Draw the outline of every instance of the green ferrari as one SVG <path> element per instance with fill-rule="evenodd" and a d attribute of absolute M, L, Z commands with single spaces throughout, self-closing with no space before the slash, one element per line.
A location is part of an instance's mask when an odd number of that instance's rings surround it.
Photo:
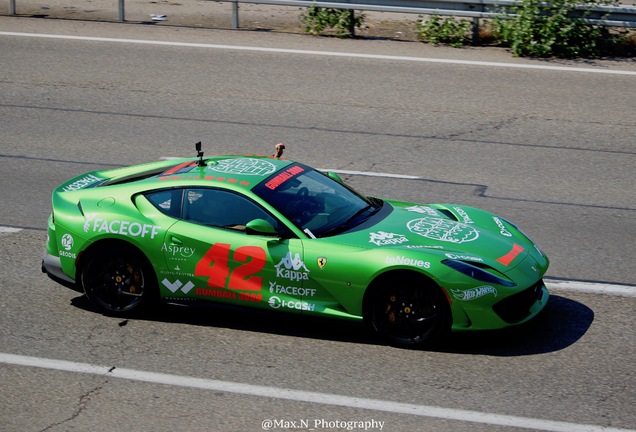
<path fill-rule="evenodd" d="M 542 278 L 550 263 L 546 255 L 514 224 L 485 210 L 454 204 L 419 204 L 364 196 L 349 187 L 335 173 L 324 173 L 303 164 L 283 159 L 280 144 L 275 156 L 240 155 L 205 157 L 197 142 L 197 157 L 90 172 L 67 181 L 54 190 L 42 270 L 56 281 L 84 292 L 98 310 L 108 315 L 129 316 L 152 307 L 159 302 L 187 305 L 215 302 L 309 316 L 362 321 L 390 343 L 401 346 L 422 346 L 443 337 L 447 332 L 498 329 L 523 323 L 535 317 L 548 302 L 548 293 Z"/>

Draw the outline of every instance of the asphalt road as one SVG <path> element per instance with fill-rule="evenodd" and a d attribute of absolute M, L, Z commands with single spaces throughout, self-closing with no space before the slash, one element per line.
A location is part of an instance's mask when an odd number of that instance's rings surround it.
<path fill-rule="evenodd" d="M 0 17 L 0 236 L 4 249 L 0 274 L 0 429 L 8 431 L 174 431 L 258 431 L 271 418 L 274 430 L 348 430 L 341 421 L 382 421 L 382 430 L 461 431 L 564 430 L 636 429 L 634 297 L 591 292 L 556 291 L 539 319 L 515 331 L 454 336 L 434 351 L 408 351 L 382 345 L 353 325 L 329 324 L 223 310 L 202 311 L 162 310 L 147 318 L 123 321 L 98 315 L 81 295 L 56 284 L 39 272 L 51 189 L 68 178 L 91 169 L 145 162 L 162 157 L 194 155 L 194 142 L 201 140 L 206 153 L 270 153 L 277 142 L 287 143 L 287 156 L 317 167 L 356 172 L 343 177 L 364 193 L 425 202 L 460 202 L 496 212 L 520 225 L 551 256 L 550 278 L 636 290 L 634 241 L 636 230 L 635 144 L 636 66 L 633 62 L 552 62 L 511 59 L 500 51 L 434 49 L 417 43 L 320 39 L 290 35 Z"/>

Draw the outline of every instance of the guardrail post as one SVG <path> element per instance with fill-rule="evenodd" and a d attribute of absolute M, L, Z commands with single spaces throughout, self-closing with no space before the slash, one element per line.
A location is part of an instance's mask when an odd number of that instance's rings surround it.
<path fill-rule="evenodd" d="M 120 22 L 126 21 L 125 20 L 125 13 L 124 0 L 119 0 L 119 14 L 118 18 Z"/>
<path fill-rule="evenodd" d="M 474 45 L 478 45 L 480 37 L 479 34 L 480 18 L 476 17 L 473 18 L 472 33 L 472 44 Z"/>
<path fill-rule="evenodd" d="M 9 5 L 9 15 L 15 15 L 16 13 L 16 4 L 15 0 L 10 0 Z"/>
<path fill-rule="evenodd" d="M 239 28 L 239 4 L 238 0 L 234 0 L 230 3 L 232 3 L 232 11 L 231 26 L 234 30 Z"/>

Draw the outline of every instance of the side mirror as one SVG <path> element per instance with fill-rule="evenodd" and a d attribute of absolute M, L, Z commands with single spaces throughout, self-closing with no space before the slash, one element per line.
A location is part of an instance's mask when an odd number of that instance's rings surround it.
<path fill-rule="evenodd" d="M 251 235 L 256 235 L 275 236 L 278 234 L 272 224 L 262 219 L 254 219 L 246 224 L 246 234 Z"/>
<path fill-rule="evenodd" d="M 337 174 L 333 172 L 330 171 L 326 173 L 328 177 L 342 184 L 343 183 L 344 183 L 341 177 Z"/>

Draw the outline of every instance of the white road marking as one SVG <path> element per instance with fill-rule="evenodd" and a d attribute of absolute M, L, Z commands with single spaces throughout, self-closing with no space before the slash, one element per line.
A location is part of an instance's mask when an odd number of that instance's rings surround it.
<path fill-rule="evenodd" d="M 630 297 L 636 297 L 636 286 L 626 285 L 621 285 L 585 282 L 581 282 L 562 280 L 552 280 L 547 278 L 544 280 L 549 291 L 562 291 L 581 292 L 591 294 L 599 294 L 619 296 Z"/>
<path fill-rule="evenodd" d="M 636 432 L 625 429 L 515 416 L 414 404 L 383 400 L 362 398 L 331 394 L 215 380 L 113 367 L 101 366 L 83 363 L 10 354 L 0 352 L 0 363 L 79 373 L 92 374 L 121 379 L 190 388 L 288 400 L 378 411 L 460 421 L 554 432 Z"/>
<path fill-rule="evenodd" d="M 17 228 L 3 226 L 0 226 L 0 233 L 15 233 L 20 231 L 23 229 Z"/>
<path fill-rule="evenodd" d="M 477 61 L 401 56 L 354 53 L 307 50 L 276 48 L 197 43 L 177 42 L 151 40 L 129 39 L 96 37 L 47 34 L 40 34 L 16 32 L 0 32 L 0 35 L 9 36 L 72 40 L 105 42 L 112 43 L 138 44 L 168 46 L 198 48 L 277 53 L 318 56 L 358 58 L 384 60 L 452 64 L 475 66 L 498 67 L 541 70 L 587 73 L 593 73 L 636 76 L 636 71 L 615 70 L 598 68 L 587 68 L 543 65 L 535 64 L 523 64 Z"/>

